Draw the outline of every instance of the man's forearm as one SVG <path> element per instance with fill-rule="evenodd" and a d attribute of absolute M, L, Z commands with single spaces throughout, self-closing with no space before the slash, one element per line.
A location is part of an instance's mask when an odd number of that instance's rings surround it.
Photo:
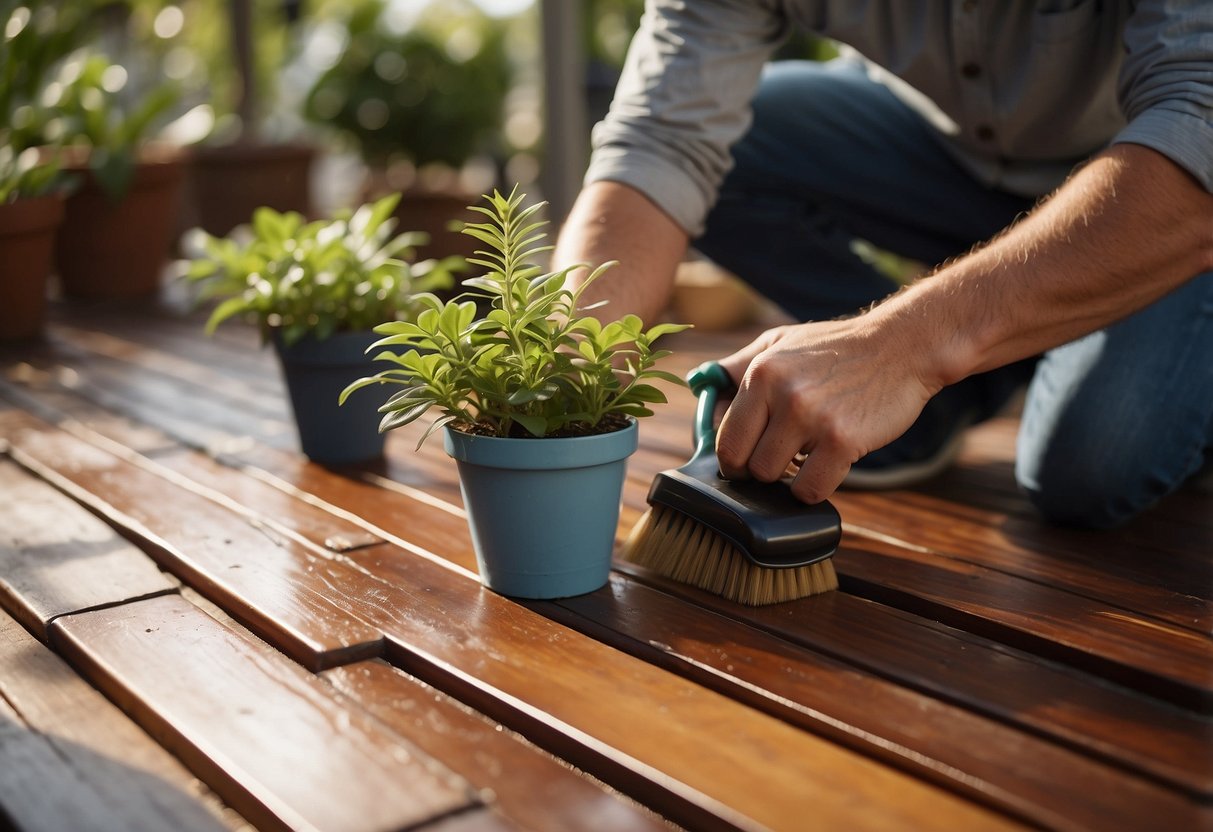
<path fill-rule="evenodd" d="M 1052 348 L 1110 324 L 1146 306 L 1196 274 L 1213 269 L 1213 198 L 1192 177 L 1157 152 L 1135 145 L 1117 145 L 1097 156 L 1046 201 L 997 239 L 922 280 L 875 309 L 873 322 L 905 331 L 926 350 L 936 383 L 943 384 Z"/>
<path fill-rule="evenodd" d="M 553 261 L 556 268 L 583 262 L 593 267 L 613 259 L 619 262 L 589 288 L 583 298 L 585 304 L 606 298 L 611 304 L 602 311 L 605 317 L 616 319 L 628 313 L 637 314 L 648 323 L 653 323 L 669 301 L 675 269 L 685 253 L 688 241 L 686 233 L 651 201 L 630 186 L 612 182 L 595 182 L 581 192 L 560 234 Z M 575 284 L 585 279 L 589 272 L 583 268 L 570 275 Z"/>

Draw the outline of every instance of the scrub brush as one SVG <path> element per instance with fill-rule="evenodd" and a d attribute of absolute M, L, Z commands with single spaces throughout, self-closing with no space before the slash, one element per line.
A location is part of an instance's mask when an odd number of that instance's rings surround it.
<path fill-rule="evenodd" d="M 694 426 L 696 448 L 689 463 L 657 474 L 647 498 L 650 508 L 633 528 L 621 551 L 622 558 L 676 581 L 692 585 L 734 601 L 756 606 L 783 602 L 835 589 L 839 586 L 831 558 L 841 538 L 841 519 L 829 501 L 810 506 L 796 499 L 784 482 L 728 481 L 721 477 L 715 451 L 714 409 L 720 391 L 733 386 L 727 372 L 716 362 L 708 362 L 693 370 L 686 379 L 698 397 Z"/>

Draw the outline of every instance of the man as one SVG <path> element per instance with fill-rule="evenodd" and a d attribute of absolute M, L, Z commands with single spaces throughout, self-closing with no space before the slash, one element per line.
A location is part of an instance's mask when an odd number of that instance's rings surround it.
<path fill-rule="evenodd" d="M 595 288 L 616 316 L 628 310 L 652 320 L 663 308 L 688 243 L 753 284 L 804 323 L 774 329 L 723 361 L 739 388 L 718 432 L 718 456 L 725 475 L 773 481 L 798 464 L 791 490 L 806 503 L 824 500 L 840 485 L 908 485 L 946 464 L 964 427 L 992 414 L 1042 353 L 1028 390 L 1018 447 L 1017 479 L 1044 515 L 1062 522 L 1098 527 L 1117 525 L 1177 488 L 1202 467 L 1213 444 L 1213 5 L 1205 0 L 964 0 L 891 3 L 796 0 L 651 0 L 632 46 L 609 116 L 596 128 L 587 182 L 559 236 L 556 263 L 622 261 Z M 763 64 L 794 24 L 854 47 L 837 61 Z M 942 266 L 902 291 L 852 253 L 854 239 Z"/>

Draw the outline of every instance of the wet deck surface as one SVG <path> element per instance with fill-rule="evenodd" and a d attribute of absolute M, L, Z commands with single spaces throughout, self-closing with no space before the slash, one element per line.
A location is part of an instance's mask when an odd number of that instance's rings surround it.
<path fill-rule="evenodd" d="M 767 608 L 748 609 L 620 565 L 602 591 L 557 602 L 515 602 L 480 587 L 453 464 L 434 440 L 415 453 L 420 426 L 392 434 L 382 464 L 331 471 L 301 457 L 275 361 L 251 329 L 231 325 L 208 339 L 196 313 L 131 305 L 55 306 L 45 342 L 0 352 L 0 825 L 24 830 L 106 829 L 543 830 L 738 829 L 1213 829 L 1213 496 L 1185 490 L 1127 528 L 1106 534 L 1045 527 L 1013 485 L 1014 418 L 1000 418 L 972 430 L 959 467 L 914 490 L 836 495 L 844 526 L 839 591 Z M 691 394 L 680 391 L 641 427 L 641 450 L 630 460 L 620 535 L 640 516 L 651 477 L 690 455 Z M 730 351 L 749 336 L 687 333 L 668 340 L 675 373 Z"/>

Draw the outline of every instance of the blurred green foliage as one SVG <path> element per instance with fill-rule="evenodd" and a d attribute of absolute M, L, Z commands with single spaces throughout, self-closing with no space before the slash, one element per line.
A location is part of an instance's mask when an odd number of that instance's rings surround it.
<path fill-rule="evenodd" d="M 436 162 L 457 168 L 478 152 L 489 150 L 501 131 L 504 99 L 511 85 L 512 72 L 502 27 L 468 4 L 452 15 L 450 5 L 418 20 L 414 25 L 399 32 L 386 18 L 384 2 L 358 3 L 342 21 L 349 36 L 338 58 L 316 81 L 307 96 L 304 111 L 307 118 L 332 127 L 355 144 L 364 161 L 374 166 L 385 166 L 401 158 L 419 167 Z"/>

